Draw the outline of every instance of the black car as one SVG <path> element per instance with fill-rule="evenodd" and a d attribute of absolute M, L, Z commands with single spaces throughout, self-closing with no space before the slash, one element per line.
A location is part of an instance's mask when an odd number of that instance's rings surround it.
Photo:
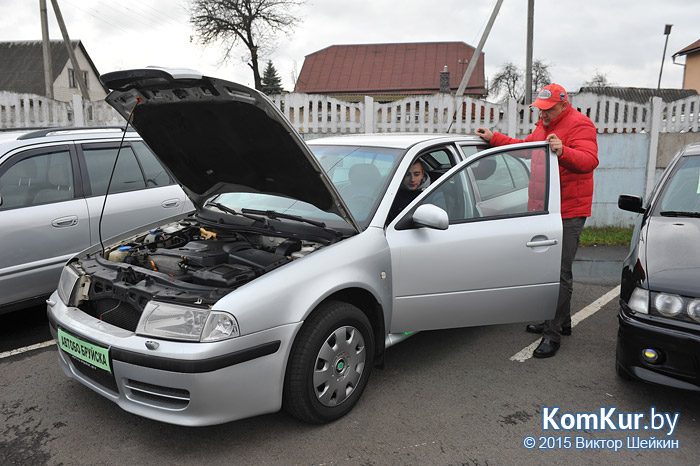
<path fill-rule="evenodd" d="M 663 174 L 646 203 L 639 196 L 621 195 L 618 201 L 619 209 L 640 213 L 633 235 L 630 254 L 624 262 L 621 281 L 619 324 L 617 344 L 616 368 L 620 376 L 678 388 L 700 391 L 700 142 L 687 146 L 677 154 Z"/>

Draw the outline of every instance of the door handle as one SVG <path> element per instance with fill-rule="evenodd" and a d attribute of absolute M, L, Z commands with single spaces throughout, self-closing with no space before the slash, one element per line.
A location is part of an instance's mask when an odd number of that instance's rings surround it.
<path fill-rule="evenodd" d="M 78 216 L 68 216 L 65 217 L 54 219 L 51 223 L 52 226 L 58 228 L 70 227 L 74 226 L 78 224 Z"/>
<path fill-rule="evenodd" d="M 177 207 L 181 204 L 179 199 L 170 199 L 162 202 L 162 207 L 167 208 L 172 208 Z"/>
<path fill-rule="evenodd" d="M 556 239 L 547 239 L 549 240 L 530 241 L 526 243 L 526 246 L 531 248 L 538 247 L 552 246 L 558 244 L 558 240 Z"/>

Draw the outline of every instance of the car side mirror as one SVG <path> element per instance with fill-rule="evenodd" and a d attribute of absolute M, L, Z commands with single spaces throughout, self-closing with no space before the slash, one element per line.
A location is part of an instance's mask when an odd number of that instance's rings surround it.
<path fill-rule="evenodd" d="M 628 211 L 638 213 L 643 213 L 647 210 L 643 208 L 643 201 L 642 197 L 634 195 L 623 194 L 618 197 L 618 208 Z"/>
<path fill-rule="evenodd" d="M 441 230 L 446 230 L 449 225 L 449 220 L 447 212 L 440 208 L 432 204 L 423 204 L 416 208 L 412 216 L 413 222 L 418 225 L 429 228 Z"/>

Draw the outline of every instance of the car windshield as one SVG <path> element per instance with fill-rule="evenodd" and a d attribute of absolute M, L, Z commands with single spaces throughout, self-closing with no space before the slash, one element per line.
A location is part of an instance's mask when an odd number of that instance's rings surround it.
<path fill-rule="evenodd" d="M 262 211 L 272 211 L 283 214 L 297 216 L 314 221 L 318 221 L 326 224 L 331 227 L 347 227 L 347 222 L 339 216 L 333 213 L 326 212 L 311 204 L 294 199 L 285 197 L 259 193 L 239 192 L 223 193 L 210 200 L 209 205 L 213 205 L 220 204 L 228 208 L 239 212 L 244 209 L 248 209 Z"/>
<path fill-rule="evenodd" d="M 355 219 L 362 228 L 366 227 L 381 198 L 394 171 L 404 152 L 400 149 L 358 146 L 311 145 L 310 149 L 326 172 Z"/>
<path fill-rule="evenodd" d="M 692 156 L 688 157 L 683 157 L 674 171 L 665 183 L 656 211 L 658 215 L 671 216 L 695 216 L 700 215 L 700 156 Z"/>

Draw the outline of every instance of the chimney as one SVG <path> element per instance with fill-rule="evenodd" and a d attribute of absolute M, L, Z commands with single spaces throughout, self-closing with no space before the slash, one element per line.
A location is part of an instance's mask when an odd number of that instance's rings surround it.
<path fill-rule="evenodd" d="M 450 84 L 450 74 L 447 67 L 449 66 L 445 65 L 442 72 L 439 73 L 439 84 L 440 82 L 439 92 L 444 93 L 451 93 Z"/>

